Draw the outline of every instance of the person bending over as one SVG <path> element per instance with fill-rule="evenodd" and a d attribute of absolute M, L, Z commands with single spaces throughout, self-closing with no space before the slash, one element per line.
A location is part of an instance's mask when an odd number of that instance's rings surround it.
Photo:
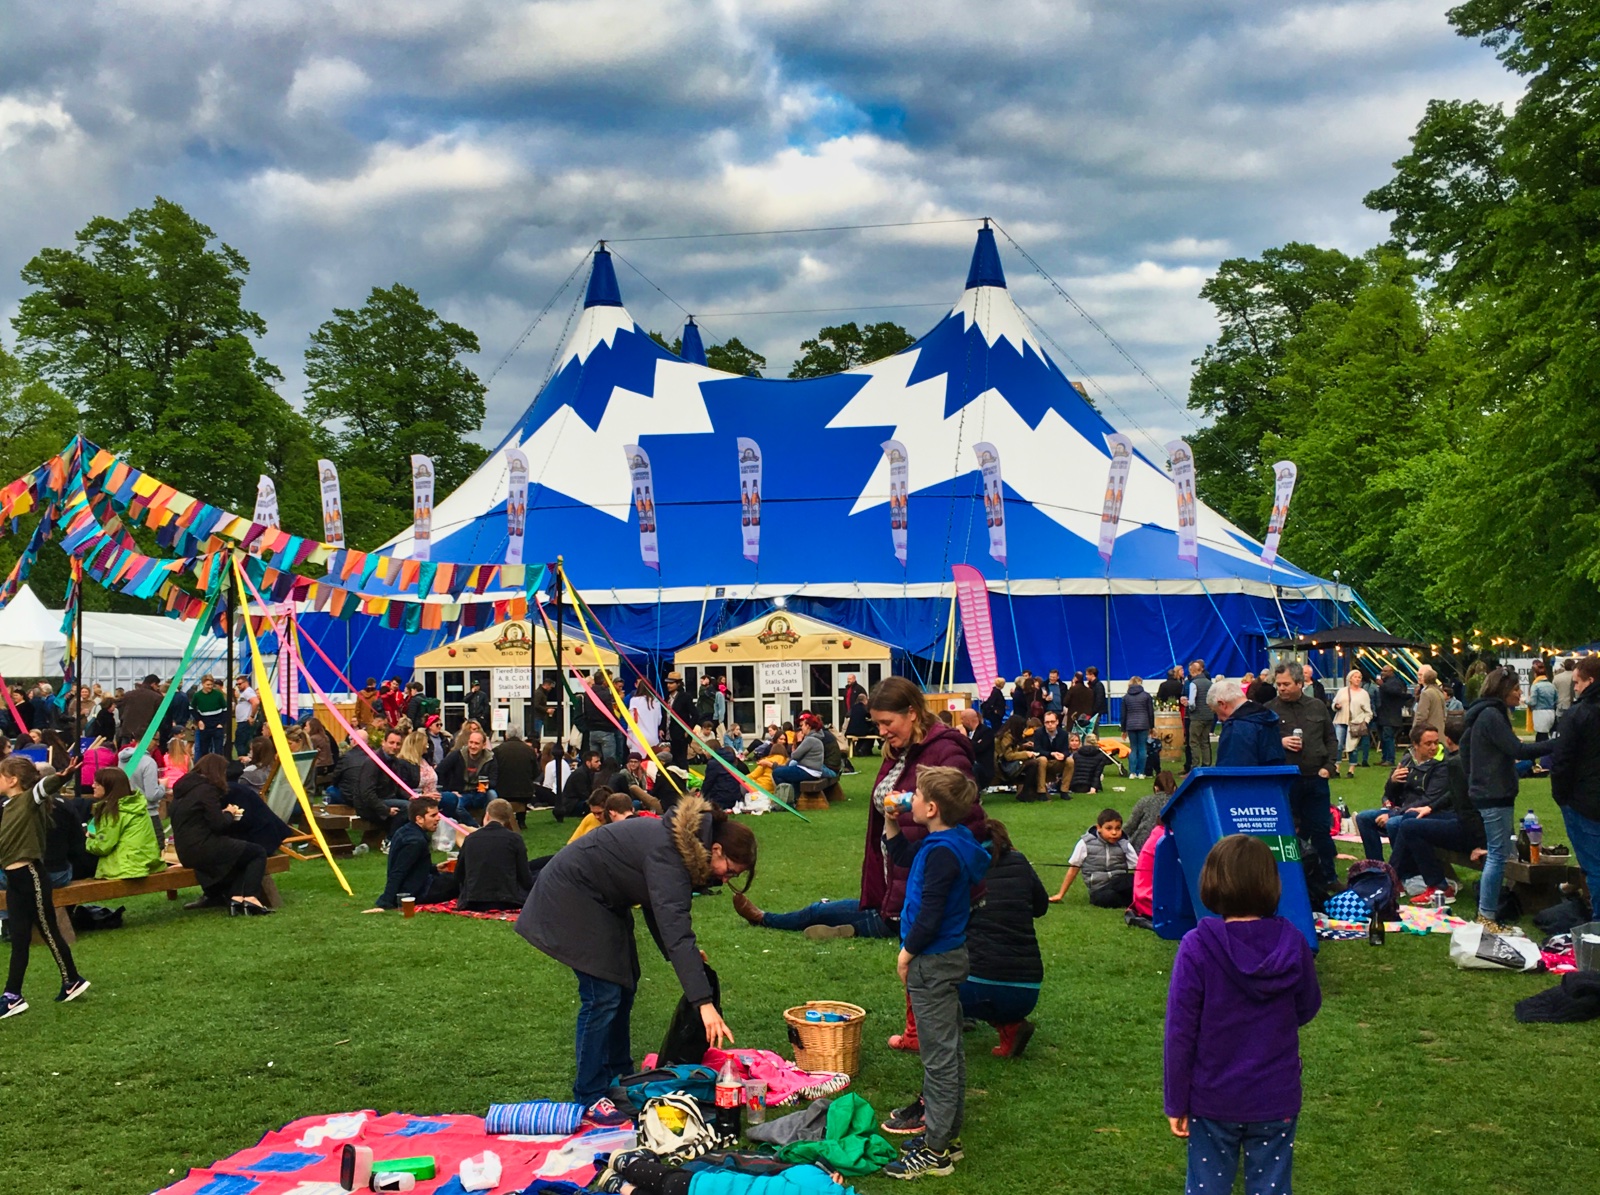
<path fill-rule="evenodd" d="M 1122 818 L 1117 810 L 1106 808 L 1098 815 L 1096 827 L 1087 832 L 1074 848 L 1060 891 L 1050 899 L 1054 904 L 1062 901 L 1080 872 L 1084 873 L 1091 905 L 1110 908 L 1124 908 L 1130 904 L 1133 896 L 1133 879 L 1138 860 L 1137 854 L 1122 835 Z"/>
<path fill-rule="evenodd" d="M 369 912 L 377 912 L 399 907 L 401 895 L 413 896 L 417 904 L 435 904 L 455 898 L 459 891 L 459 883 L 453 874 L 439 872 L 432 859 L 432 836 L 439 826 L 441 818 L 439 803 L 431 798 L 419 797 L 409 801 L 407 820 L 395 829 L 390 839 L 385 889 Z"/>
<path fill-rule="evenodd" d="M 491 911 L 522 908 L 533 885 L 525 841 L 516 828 L 514 810 L 508 800 L 494 799 L 485 807 L 483 827 L 465 836 L 458 853 L 455 875 L 459 888 L 456 907 L 472 911 Z"/>

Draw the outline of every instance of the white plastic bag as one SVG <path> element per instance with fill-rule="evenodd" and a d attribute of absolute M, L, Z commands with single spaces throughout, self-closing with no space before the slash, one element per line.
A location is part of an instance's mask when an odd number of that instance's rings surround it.
<path fill-rule="evenodd" d="M 1481 924 L 1469 923 L 1458 927 L 1452 932 L 1449 950 L 1451 957 L 1460 968 L 1523 971 L 1534 971 L 1539 967 L 1541 960 L 1538 946 L 1526 937 L 1486 932 Z"/>
<path fill-rule="evenodd" d="M 502 1168 L 500 1158 L 492 1151 L 486 1151 L 482 1154 L 465 1159 L 460 1163 L 459 1176 L 462 1187 L 467 1191 L 488 1191 L 499 1185 Z"/>

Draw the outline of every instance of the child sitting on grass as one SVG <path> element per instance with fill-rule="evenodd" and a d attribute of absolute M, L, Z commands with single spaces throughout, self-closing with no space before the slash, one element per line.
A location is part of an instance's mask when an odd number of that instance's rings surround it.
<path fill-rule="evenodd" d="M 1281 888 L 1277 862 L 1265 842 L 1250 836 L 1232 834 L 1213 846 L 1202 867 L 1200 900 L 1218 916 L 1204 918 L 1180 943 L 1171 977 L 1165 1032 L 1165 1108 L 1173 1135 L 1187 1139 L 1187 1192 L 1231 1192 L 1242 1150 L 1247 1195 L 1270 1195 L 1291 1190 L 1293 1143 L 1302 1100 L 1298 1029 L 1314 1017 L 1322 1002 L 1312 953 L 1305 938 L 1289 921 L 1275 915 Z"/>
<path fill-rule="evenodd" d="M 905 1179 L 951 1174 L 962 1154 L 959 1136 L 964 1109 L 963 1019 L 960 986 L 970 973 L 966 937 L 973 895 L 990 867 L 990 857 L 962 823 L 977 800 L 977 787 L 969 776 L 953 767 L 919 767 L 910 809 L 914 821 L 929 831 L 918 843 L 908 844 L 895 817 L 885 818 L 883 850 L 892 864 L 910 869 L 901 916 L 901 947 L 897 971 L 905 984 L 918 1030 L 924 1077 L 922 1093 L 913 1103 L 894 1111 L 882 1127 L 888 1133 L 911 1135 L 900 1157 L 883 1169 L 887 1177 Z"/>
<path fill-rule="evenodd" d="M 1085 873 L 1091 905 L 1109 908 L 1125 908 L 1131 903 L 1133 895 L 1133 879 L 1139 856 L 1122 836 L 1122 817 L 1116 809 L 1106 808 L 1098 815 L 1096 826 L 1085 833 L 1069 858 L 1069 865 L 1059 892 L 1050 899 L 1054 903 L 1060 903 L 1081 871 Z"/>

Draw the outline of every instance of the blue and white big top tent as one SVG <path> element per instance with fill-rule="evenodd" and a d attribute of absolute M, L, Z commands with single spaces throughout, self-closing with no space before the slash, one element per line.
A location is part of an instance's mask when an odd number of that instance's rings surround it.
<path fill-rule="evenodd" d="M 1266 639 L 1330 623 L 1338 589 L 1280 560 L 1271 571 L 1260 561 L 1261 545 L 1203 504 L 1198 509 L 1199 565 L 1178 560 L 1174 485 L 1158 463 L 1135 454 L 1109 569 L 1097 552 L 1112 427 L 1082 396 L 1033 337 L 1007 288 L 993 231 L 980 229 L 964 292 L 949 314 L 904 352 L 836 375 L 796 381 L 740 377 L 707 367 L 696 326 L 685 328 L 683 358 L 664 350 L 628 315 L 607 250 L 595 251 L 583 310 L 549 381 L 482 467 L 433 509 L 432 560 L 484 564 L 506 558 L 507 448 L 521 448 L 530 461 L 525 560 L 549 561 L 562 554 L 568 575 L 619 642 L 665 661 L 674 650 L 760 616 L 777 604 L 896 646 L 910 667 L 941 654 L 952 607 L 952 564 L 970 563 L 987 578 L 1000 672 L 1098 666 L 1110 677 L 1159 676 L 1171 663 L 1203 656 L 1216 672 L 1235 675 L 1266 663 Z M 758 442 L 764 464 L 759 562 L 743 557 L 737 437 Z M 652 459 L 660 572 L 644 565 L 625 445 L 638 443 Z M 1007 564 L 991 560 L 975 443 L 995 445 L 1004 477 Z M 891 547 L 888 467 L 881 444 L 902 441 L 909 457 L 909 553 L 903 567 Z M 409 531 L 383 548 L 402 558 L 411 554 Z M 972 679 L 963 651 L 957 676 Z"/>

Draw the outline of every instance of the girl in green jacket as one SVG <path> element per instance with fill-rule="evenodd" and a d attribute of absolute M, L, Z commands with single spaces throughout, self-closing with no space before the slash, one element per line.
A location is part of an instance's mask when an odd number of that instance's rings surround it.
<path fill-rule="evenodd" d="M 87 850 L 100 857 L 95 876 L 101 879 L 128 879 L 137 878 L 165 869 L 144 795 L 133 793 L 128 775 L 118 766 L 98 769 L 94 777 L 93 794 L 97 800 L 87 831 Z"/>

